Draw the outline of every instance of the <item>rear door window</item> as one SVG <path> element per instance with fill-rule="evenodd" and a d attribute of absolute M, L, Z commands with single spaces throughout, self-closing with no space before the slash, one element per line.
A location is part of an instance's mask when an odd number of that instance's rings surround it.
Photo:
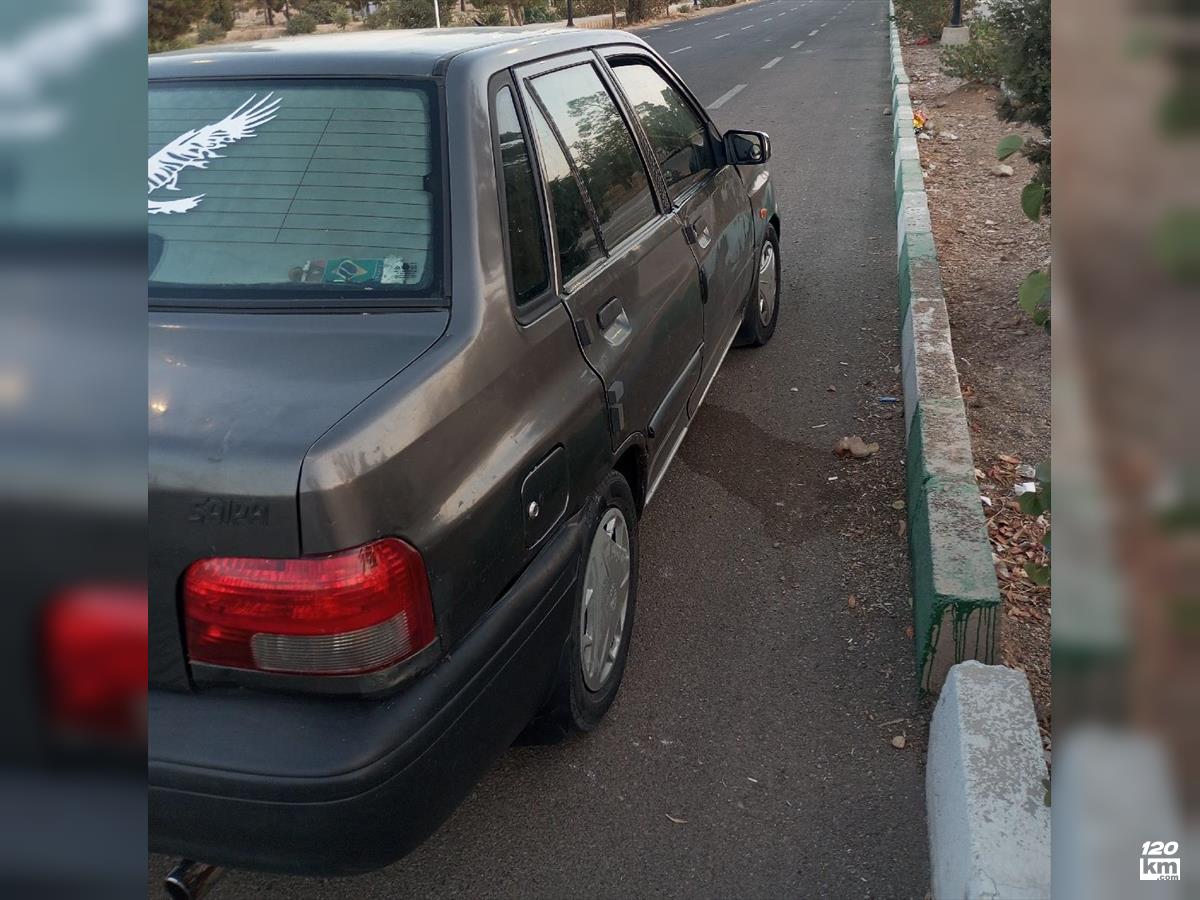
<path fill-rule="evenodd" d="M 714 154 L 708 129 L 702 119 L 685 97 L 648 62 L 618 60 L 613 63 L 614 74 L 645 132 L 672 198 L 676 198 L 715 168 Z"/>
<path fill-rule="evenodd" d="M 435 93 L 423 82 L 221 82 L 152 84 L 149 96 L 148 192 L 151 292 L 249 295 L 277 293 L 320 295 L 374 292 L 429 298 L 440 291 L 442 260 L 441 210 L 443 201 Z"/>
<path fill-rule="evenodd" d="M 532 78 L 531 84 L 533 91 L 552 123 L 564 149 L 573 162 L 595 211 L 606 247 L 610 250 L 657 214 L 647 172 L 632 135 L 616 104 L 593 65 L 581 64 Z"/>
<path fill-rule="evenodd" d="M 503 175 L 502 185 L 510 267 L 517 304 L 524 304 L 540 295 L 548 286 L 548 278 L 541 210 L 527 141 L 518 116 L 511 87 L 503 86 L 495 96 L 495 124 Z"/>
<path fill-rule="evenodd" d="M 541 164 L 554 214 L 556 239 L 562 280 L 566 283 L 594 262 L 602 258 L 603 253 L 593 227 L 592 220 L 578 183 L 556 136 L 537 106 L 527 104 L 532 128 L 537 136 Z"/>

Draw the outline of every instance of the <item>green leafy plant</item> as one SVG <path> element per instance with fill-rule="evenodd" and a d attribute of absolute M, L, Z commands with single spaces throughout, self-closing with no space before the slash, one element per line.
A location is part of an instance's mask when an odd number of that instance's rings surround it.
<path fill-rule="evenodd" d="M 340 7 L 333 13 L 331 21 L 340 30 L 345 30 L 352 20 L 351 12 L 346 7 Z"/>
<path fill-rule="evenodd" d="M 926 38 L 931 40 L 939 37 L 944 27 L 949 23 L 953 0 L 895 0 L 895 19 L 899 27 L 915 39 Z M 963 0 L 962 7 L 964 14 L 969 14 L 974 6 L 972 0 Z"/>
<path fill-rule="evenodd" d="M 181 36 L 167 40 L 158 41 L 151 39 L 148 42 L 148 52 L 152 54 L 157 53 L 189 49 L 195 46 L 196 42 L 190 38 L 185 36 Z"/>
<path fill-rule="evenodd" d="M 208 21 L 220 26 L 223 32 L 227 32 L 233 28 L 236 23 L 236 14 L 233 0 L 215 0 L 208 16 Z"/>
<path fill-rule="evenodd" d="M 200 24 L 197 30 L 197 42 L 202 44 L 222 40 L 227 32 L 220 24 L 209 21 L 205 21 Z"/>
<path fill-rule="evenodd" d="M 333 24 L 339 12 L 345 13 L 348 18 L 349 12 L 345 5 L 334 0 L 310 0 L 302 5 L 293 1 L 293 6 L 299 8 L 301 12 L 315 19 L 318 24 Z"/>
<path fill-rule="evenodd" d="M 301 35 L 314 33 L 317 29 L 317 20 L 311 16 L 305 13 L 300 13 L 291 16 L 287 21 L 285 29 L 286 34 L 291 35 Z"/>
<path fill-rule="evenodd" d="M 989 19 L 984 18 L 973 22 L 970 29 L 970 41 L 963 45 L 943 47 L 940 59 L 942 69 L 946 74 L 976 83 L 998 85 L 1002 80 L 1001 63 L 1002 42 L 1000 33 Z"/>
<path fill-rule="evenodd" d="M 478 11 L 477 20 L 480 24 L 487 26 L 500 26 L 508 24 L 508 17 L 505 7 L 497 5 L 485 6 Z"/>
<path fill-rule="evenodd" d="M 209 11 L 210 0 L 149 0 L 147 27 L 148 43 L 153 53 L 165 49 L 178 49 L 177 40 L 181 39 L 204 14 Z"/>
<path fill-rule="evenodd" d="M 365 17 L 364 25 L 370 29 L 397 29 L 434 27 L 436 23 L 432 4 L 426 0 L 386 0 Z M 449 21 L 450 3 L 438 0 L 442 22 Z"/>
<path fill-rule="evenodd" d="M 524 20 L 526 24 L 541 23 L 555 21 L 557 17 L 553 10 L 546 4 L 524 6 L 523 10 Z"/>

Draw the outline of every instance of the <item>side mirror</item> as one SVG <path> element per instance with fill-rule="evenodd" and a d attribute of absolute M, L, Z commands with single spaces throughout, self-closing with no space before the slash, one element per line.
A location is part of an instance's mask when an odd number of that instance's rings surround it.
<path fill-rule="evenodd" d="M 757 165 L 767 162 L 771 154 L 771 144 L 767 133 L 752 131 L 742 131 L 732 130 L 725 133 L 724 138 L 727 159 L 735 165 Z"/>

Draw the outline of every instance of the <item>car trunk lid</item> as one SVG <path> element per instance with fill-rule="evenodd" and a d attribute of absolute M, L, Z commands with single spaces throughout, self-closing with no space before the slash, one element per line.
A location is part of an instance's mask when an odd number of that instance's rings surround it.
<path fill-rule="evenodd" d="M 450 312 L 443 308 L 377 313 L 308 314 L 157 312 L 151 315 L 149 347 L 149 490 L 150 686 L 178 690 L 189 689 L 178 602 L 179 577 L 193 560 L 214 555 L 280 557 L 297 556 L 302 548 L 296 495 L 301 464 L 311 444 L 350 410 L 431 347 L 445 330 Z"/>

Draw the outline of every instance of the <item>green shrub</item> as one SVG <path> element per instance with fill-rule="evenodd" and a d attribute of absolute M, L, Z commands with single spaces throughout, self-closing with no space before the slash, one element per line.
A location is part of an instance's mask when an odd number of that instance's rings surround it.
<path fill-rule="evenodd" d="M 207 21 L 221 26 L 223 32 L 227 32 L 233 28 L 236 23 L 236 15 L 233 0 L 215 0 Z"/>
<path fill-rule="evenodd" d="M 574 10 L 574 16 L 579 17 L 611 13 L 613 6 L 611 0 L 576 0 L 573 4 Z"/>
<path fill-rule="evenodd" d="M 185 36 L 181 36 L 163 40 L 148 39 L 148 52 L 152 54 L 166 52 L 189 49 L 195 46 L 195 41 Z"/>
<path fill-rule="evenodd" d="M 557 17 L 553 11 L 547 6 L 538 5 L 540 6 L 524 6 L 524 21 L 528 24 L 549 22 L 556 21 Z"/>
<path fill-rule="evenodd" d="M 314 33 L 317 29 L 317 23 L 316 19 L 305 13 L 299 13 L 291 16 L 288 20 L 285 29 L 286 34 L 291 35 L 301 35 Z"/>
<path fill-rule="evenodd" d="M 429 28 L 434 27 L 436 23 L 432 4 L 426 0 L 386 0 L 364 19 L 365 27 L 371 29 L 388 29 Z M 439 0 L 440 13 L 443 24 L 449 22 L 450 3 Z"/>
<path fill-rule="evenodd" d="M 219 24 L 209 21 L 205 21 L 198 26 L 197 42 L 202 44 L 222 40 L 227 32 Z"/>
<path fill-rule="evenodd" d="M 998 85 L 1001 80 L 1001 57 L 1002 45 L 1000 32 L 987 18 L 971 23 L 969 44 L 944 47 L 941 52 L 941 67 L 946 74 L 976 83 Z"/>
<path fill-rule="evenodd" d="M 478 10 L 477 20 L 484 26 L 500 26 L 508 24 L 508 17 L 506 8 L 502 6 L 496 6 L 485 6 Z"/>
<path fill-rule="evenodd" d="M 662 0 L 626 0 L 626 24 L 629 25 L 666 15 L 670 5 Z M 607 11 L 607 8 L 600 11 Z"/>
<path fill-rule="evenodd" d="M 1037 167 L 1031 183 L 1041 187 L 1041 200 L 1036 212 L 1049 212 L 1051 205 L 1051 79 L 1050 0 L 997 0 L 992 10 L 991 21 L 998 34 L 998 65 L 1002 89 L 998 104 L 998 114 L 1006 121 L 1027 123 L 1041 129 L 1044 138 L 1024 140 L 1019 151 Z"/>
<path fill-rule="evenodd" d="M 349 13 L 344 5 L 333 0 L 312 0 L 302 6 L 303 14 L 310 16 L 319 24 L 331 24 L 335 22 L 335 18 L 339 12 Z"/>
<path fill-rule="evenodd" d="M 899 27 L 915 39 L 925 38 L 934 39 L 940 38 L 942 30 L 949 23 L 954 0 L 894 0 L 895 10 L 895 19 Z M 962 12 L 965 18 L 969 16 L 975 5 L 974 0 L 962 0 Z"/>
<path fill-rule="evenodd" d="M 1050 133 L 1051 80 L 1050 0 L 997 0 L 991 14 L 991 21 L 1000 36 L 1000 71 L 1003 87 L 1000 112 L 1009 121 L 1026 122 L 1040 128 L 1048 137 Z"/>
<path fill-rule="evenodd" d="M 333 15 L 331 21 L 341 30 L 345 30 L 350 23 L 352 19 L 351 15 L 348 9 L 344 7 L 339 7 Z"/>
<path fill-rule="evenodd" d="M 209 0 L 148 0 L 147 38 L 153 53 L 158 51 L 152 48 L 167 48 L 173 40 L 187 33 L 209 10 Z"/>

